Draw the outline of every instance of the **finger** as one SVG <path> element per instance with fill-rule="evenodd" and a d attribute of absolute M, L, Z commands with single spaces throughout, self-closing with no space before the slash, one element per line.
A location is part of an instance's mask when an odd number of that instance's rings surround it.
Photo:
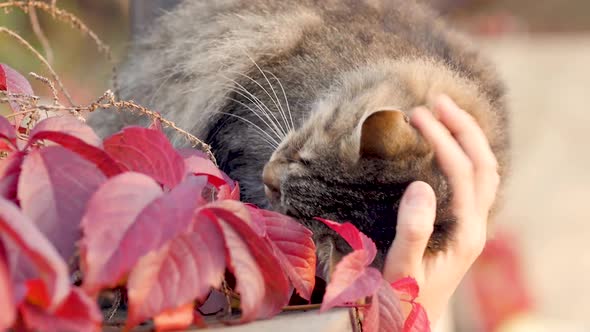
<path fill-rule="evenodd" d="M 454 197 L 453 203 L 456 210 L 462 210 L 473 207 L 473 165 L 462 149 L 446 128 L 425 108 L 418 108 L 412 113 L 411 122 L 422 134 L 427 141 L 433 146 L 434 152 L 440 167 L 447 177 L 452 188 Z"/>
<path fill-rule="evenodd" d="M 418 278 L 417 274 L 420 273 L 424 254 L 430 237 L 433 231 L 436 211 L 436 198 L 433 189 L 427 184 L 423 182 L 414 182 L 409 186 L 401 200 L 398 214 L 395 239 L 388 253 L 384 268 L 384 277 L 388 280 L 392 281 L 405 276 L 411 275 Z"/>
<path fill-rule="evenodd" d="M 458 142 L 467 156 L 471 160 L 473 165 L 475 185 L 474 190 L 479 209 L 487 211 L 493 202 L 495 197 L 497 188 L 499 181 L 499 176 L 497 170 L 498 164 L 494 154 L 484 133 L 473 117 L 463 110 L 458 107 L 447 95 L 441 95 L 435 104 L 435 111 L 438 115 L 439 120 L 446 126 Z"/>

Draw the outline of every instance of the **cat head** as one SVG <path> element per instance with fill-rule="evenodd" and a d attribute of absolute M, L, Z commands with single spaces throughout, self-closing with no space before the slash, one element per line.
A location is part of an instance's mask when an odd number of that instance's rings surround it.
<path fill-rule="evenodd" d="M 465 105 L 474 107 L 476 115 L 490 105 L 478 104 L 481 99 L 474 88 L 452 88 L 463 81 L 447 71 L 420 64 L 417 71 L 409 64 L 404 65 L 385 63 L 370 69 L 365 68 L 345 76 L 329 95 L 317 103 L 311 115 L 299 129 L 289 133 L 264 167 L 263 178 L 266 194 L 273 208 L 299 219 L 313 229 L 319 249 L 343 254 L 349 250 L 346 244 L 313 217 L 320 217 L 341 222 L 350 221 L 376 242 L 379 252 L 375 265 L 380 267 L 394 238 L 399 201 L 408 185 L 417 180 L 425 181 L 433 187 L 437 197 L 437 216 L 434 233 L 429 245 L 430 250 L 442 250 L 451 238 L 455 220 L 449 209 L 451 193 L 444 176 L 438 166 L 431 147 L 408 121 L 412 111 L 417 106 L 428 106 L 433 95 L 444 92 Z M 420 71 L 430 67 L 431 75 L 423 81 Z"/>

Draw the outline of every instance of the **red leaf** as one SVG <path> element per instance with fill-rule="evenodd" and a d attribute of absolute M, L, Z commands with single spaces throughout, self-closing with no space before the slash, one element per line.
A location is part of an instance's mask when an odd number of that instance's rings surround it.
<path fill-rule="evenodd" d="M 88 203 L 86 212 L 81 223 L 84 236 L 80 243 L 82 266 L 84 273 L 84 289 L 91 294 L 95 294 L 103 287 L 116 285 L 132 267 L 121 254 L 127 250 L 119 245 L 128 230 L 145 207 L 162 193 L 160 186 L 148 176 L 141 174 L 129 172 L 117 176 L 110 179 L 97 190 Z"/>
<path fill-rule="evenodd" d="M 226 200 L 224 201 L 216 201 L 209 204 L 206 208 L 220 208 L 230 212 L 234 214 L 239 219 L 244 223 L 245 223 L 256 233 L 258 237 L 262 238 L 266 238 L 266 228 L 263 220 L 262 214 L 259 213 L 260 209 L 252 205 L 245 204 L 237 201 L 231 200 Z"/>
<path fill-rule="evenodd" d="M 233 189 L 228 185 L 223 185 L 219 188 L 217 196 L 218 201 L 219 200 L 234 200 L 239 201 L 240 199 L 240 192 L 239 187 L 236 182 Z"/>
<path fill-rule="evenodd" d="M 105 152 L 101 149 L 102 143 L 100 139 L 91 128 L 74 117 L 67 116 L 61 117 L 51 117 L 38 123 L 30 133 L 29 139 L 27 147 L 39 140 L 48 140 L 56 143 L 78 154 L 87 160 L 95 164 L 108 178 L 121 173 L 126 170 L 124 166 L 118 163 Z"/>
<path fill-rule="evenodd" d="M 224 235 L 229 263 L 229 268 L 236 278 L 237 282 L 237 290 L 240 294 L 242 314 L 241 322 L 247 322 L 259 318 L 266 318 L 271 317 L 279 313 L 289 300 L 291 292 L 287 278 L 281 269 L 279 261 L 271 254 L 272 248 L 268 242 L 254 231 L 249 225 L 230 211 L 216 206 L 200 210 L 202 214 L 218 222 Z"/>
<path fill-rule="evenodd" d="M 22 214 L 16 205 L 0 197 L 0 230 L 3 235 L 3 239 L 12 241 L 21 252 L 30 259 L 40 273 L 45 283 L 50 299 L 49 307 L 54 308 L 67 296 L 70 289 L 68 270 L 66 264 L 61 258 L 56 250 L 52 245 L 25 215 Z M 19 271 L 13 271 L 14 274 Z"/>
<path fill-rule="evenodd" d="M 212 162 L 207 156 L 207 155 L 197 150 L 191 149 L 183 149 L 179 151 L 184 160 L 186 170 L 189 174 L 200 175 L 207 175 L 210 183 L 219 188 L 225 185 L 229 186 L 230 191 L 234 190 L 235 185 L 233 181 Z"/>
<path fill-rule="evenodd" d="M 192 302 L 177 308 L 168 310 L 160 314 L 154 318 L 154 323 L 156 327 L 156 331 L 175 331 L 186 330 L 191 326 L 194 319 L 195 312 L 194 308 L 194 304 Z"/>
<path fill-rule="evenodd" d="M 412 309 L 405 322 L 403 332 L 423 332 L 430 331 L 430 324 L 426 313 L 423 307 L 415 301 L 419 294 L 419 287 L 415 279 L 410 277 L 406 277 L 395 282 L 391 283 L 391 287 L 396 291 L 408 296 L 409 298 L 403 300 L 412 304 Z"/>
<path fill-rule="evenodd" d="M 257 210 L 265 226 L 267 239 L 269 239 L 275 255 L 278 259 L 281 265 L 282 270 L 286 273 L 297 292 L 305 299 L 310 300 L 313 289 L 315 285 L 316 259 L 316 248 L 312 238 L 312 232 L 308 229 L 293 219 L 275 212 L 263 210 Z"/>
<path fill-rule="evenodd" d="M 2 116 L 0 116 L 0 140 L 6 140 L 10 145 L 11 149 L 16 149 L 16 137 L 17 139 L 15 127 L 5 118 Z M 0 151 L 2 151 L 5 149 L 1 149 Z M 0 69 L 1 71 L 1 67 L 0 65 Z"/>
<path fill-rule="evenodd" d="M 61 116 L 57 117 L 50 117 L 41 121 L 34 127 L 29 136 L 29 146 L 38 140 L 43 139 L 47 139 L 51 140 L 51 135 L 63 134 L 70 139 L 76 139 L 88 145 L 96 147 L 101 147 L 101 140 L 91 127 L 88 126 L 79 120 L 72 116 Z M 50 136 L 48 138 L 44 136 Z"/>
<path fill-rule="evenodd" d="M 6 199 L 16 203 L 17 201 L 17 193 L 19 177 L 21 172 L 21 166 L 23 162 L 24 158 L 26 154 L 17 150 L 4 159 L 0 160 L 0 196 Z"/>
<path fill-rule="evenodd" d="M 43 308 L 47 307 L 51 300 L 44 283 L 41 279 L 30 279 L 25 281 L 26 295 L 25 293 L 26 301 L 29 303 Z"/>
<path fill-rule="evenodd" d="M 370 307 L 364 310 L 365 314 L 365 317 L 363 321 L 363 332 L 398 332 L 402 329 L 404 318 L 401 308 L 400 300 L 390 286 L 385 280 L 381 280 L 380 285 L 375 294 L 373 295 Z"/>
<path fill-rule="evenodd" d="M 0 90 L 4 90 L 12 94 L 33 95 L 34 93 L 30 84 L 22 75 L 10 67 L 4 64 L 0 63 Z M 15 112 L 19 112 L 20 110 L 18 103 L 14 102 L 9 103 L 14 113 Z M 14 117 L 14 121 L 15 125 L 20 125 L 25 115 L 21 115 Z"/>
<path fill-rule="evenodd" d="M 75 243 L 81 238 L 80 222 L 86 208 L 87 203 L 91 196 L 106 179 L 96 166 L 68 150 L 58 146 L 52 146 L 37 150 L 33 150 L 24 160 L 18 186 L 18 196 L 23 213 L 29 217 L 56 248 L 66 261 L 73 256 L 75 249 Z"/>
<path fill-rule="evenodd" d="M 100 331 L 102 316 L 95 302 L 78 288 L 72 288 L 68 296 L 65 300 L 54 312 L 45 310 L 41 308 L 28 303 L 21 305 L 20 310 L 25 325 L 31 330 L 35 330 L 47 332 L 71 332 Z"/>
<path fill-rule="evenodd" d="M 8 330 L 9 327 L 12 326 L 16 318 L 16 309 L 14 296 L 12 279 L 8 267 L 8 258 L 4 246 L 0 240 L 0 294 L 3 294 L 0 297 L 0 317 L 0 331 Z"/>
<path fill-rule="evenodd" d="M 373 241 L 368 237 L 357 229 L 353 224 L 349 223 L 339 223 L 332 221 L 319 218 L 315 218 L 322 222 L 327 226 L 333 230 L 346 240 L 353 250 L 365 250 L 367 253 L 367 261 L 366 265 L 369 265 L 374 259 L 376 255 L 377 251 L 376 247 Z"/>
<path fill-rule="evenodd" d="M 403 332 L 429 332 L 431 331 L 430 327 L 430 323 L 428 319 L 427 314 L 423 307 L 419 303 L 412 302 L 412 309 L 406 320 L 403 328 Z"/>
<path fill-rule="evenodd" d="M 410 277 L 406 277 L 391 283 L 391 287 L 397 291 L 398 291 L 409 296 L 408 301 L 414 301 L 418 297 L 419 293 L 419 287 L 415 279 Z"/>
<path fill-rule="evenodd" d="M 5 91 L 7 90 L 6 74 L 4 70 L 4 66 L 6 65 L 0 64 L 0 90 Z"/>
<path fill-rule="evenodd" d="M 143 256 L 151 250 L 156 250 L 186 230 L 192 222 L 195 211 L 198 206 L 206 204 L 201 194 L 207 183 L 205 177 L 198 177 L 190 176 L 175 188 L 152 201 L 142 210 L 132 223 L 124 232 L 118 244 L 112 243 L 120 249 L 117 254 L 118 260 L 125 261 L 130 269 Z"/>
<path fill-rule="evenodd" d="M 371 267 L 367 267 L 368 255 L 367 250 L 356 250 L 344 257 L 336 266 L 332 275 L 332 279 L 328 285 L 322 303 L 320 312 L 323 312 L 337 306 L 341 306 L 351 302 L 353 303 L 365 297 L 370 296 L 375 292 L 380 285 L 382 278 L 381 273 L 376 269 Z"/>
<path fill-rule="evenodd" d="M 199 218 L 186 233 L 176 238 L 159 250 L 151 252 L 142 258 L 130 274 L 128 282 L 129 312 L 127 327 L 132 327 L 148 318 L 153 317 L 164 311 L 173 309 L 192 302 L 206 298 L 212 288 L 216 288 L 220 286 L 225 270 L 225 248 L 221 231 L 216 223 L 206 218 Z"/>
<path fill-rule="evenodd" d="M 161 132 L 140 127 L 126 127 L 123 131 L 113 135 L 104 141 L 104 149 L 110 156 L 124 165 L 131 171 L 142 173 L 148 175 L 168 188 L 172 188 L 182 181 L 185 175 L 185 165 L 183 159 L 170 143 L 165 135 Z"/>

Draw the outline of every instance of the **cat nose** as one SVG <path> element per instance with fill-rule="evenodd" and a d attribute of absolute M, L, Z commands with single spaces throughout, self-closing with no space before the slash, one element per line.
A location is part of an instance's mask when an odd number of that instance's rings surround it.
<path fill-rule="evenodd" d="M 274 200 L 279 200 L 281 195 L 280 188 L 281 183 L 280 182 L 280 168 L 276 163 L 270 162 L 264 168 L 262 177 L 265 188 L 265 193 L 269 199 Z"/>

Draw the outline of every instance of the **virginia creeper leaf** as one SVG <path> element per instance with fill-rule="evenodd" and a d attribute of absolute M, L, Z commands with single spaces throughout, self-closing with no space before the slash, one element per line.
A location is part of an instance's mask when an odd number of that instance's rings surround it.
<path fill-rule="evenodd" d="M 401 308 L 400 300 L 391 287 L 385 280 L 381 280 L 380 285 L 373 297 L 369 308 L 364 310 L 365 314 L 365 318 L 363 321 L 363 332 L 398 332 L 402 329 L 404 318 Z"/>
<path fill-rule="evenodd" d="M 183 158 L 188 173 L 198 175 L 207 175 L 210 183 L 219 188 L 224 185 L 228 185 L 231 192 L 235 186 L 234 182 L 211 161 L 205 154 L 200 151 L 192 149 L 181 149 L 179 152 Z"/>
<path fill-rule="evenodd" d="M 131 327 L 144 320 L 155 316 L 164 311 L 174 309 L 197 300 L 204 300 L 212 288 L 216 288 L 220 286 L 225 270 L 225 248 L 221 230 L 215 222 L 206 218 L 198 218 L 188 231 L 171 241 L 159 250 L 151 252 L 142 258 L 130 274 L 128 280 L 129 312 L 128 327 Z"/>
<path fill-rule="evenodd" d="M 4 159 L 0 160 L 0 196 L 10 201 L 17 202 L 17 193 L 19 177 L 21 172 L 21 166 L 26 155 L 24 152 L 16 151 L 11 153 Z"/>
<path fill-rule="evenodd" d="M 12 326 L 16 318 L 16 308 L 13 290 L 13 284 L 8 265 L 9 264 L 7 254 L 3 244 L 0 239 L 0 295 L 0 313 L 0 331 L 8 330 L 8 328 Z"/>
<path fill-rule="evenodd" d="M 202 192 L 207 183 L 206 178 L 202 177 L 189 176 L 180 184 L 169 192 L 165 193 L 152 201 L 144 208 L 124 232 L 118 244 L 120 250 L 117 254 L 119 260 L 125 261 L 128 266 L 132 266 L 149 251 L 158 249 L 163 245 L 187 229 L 192 222 L 195 211 L 198 206 L 204 205 L 205 201 L 202 197 Z"/>
<path fill-rule="evenodd" d="M 403 332 L 429 332 L 431 331 L 430 327 L 430 323 L 425 310 L 421 305 L 415 302 L 412 302 L 412 309 L 406 320 L 403 328 Z"/>
<path fill-rule="evenodd" d="M 110 156 L 124 165 L 131 171 L 142 173 L 148 175 L 168 188 L 172 188 L 183 180 L 185 173 L 185 166 L 184 161 L 180 154 L 176 151 L 163 133 L 158 131 L 140 127 L 127 127 L 122 131 L 111 136 L 104 141 L 104 149 Z"/>
<path fill-rule="evenodd" d="M 316 248 L 312 238 L 312 232 L 308 229 L 296 221 L 286 216 L 275 212 L 263 210 L 257 210 L 258 214 L 261 218 L 266 230 L 266 235 L 269 240 L 275 255 L 278 259 L 281 265 L 282 270 L 286 273 L 289 279 L 302 298 L 309 300 L 315 284 L 316 254 Z"/>
<path fill-rule="evenodd" d="M 192 325 L 195 314 L 194 305 L 192 302 L 177 308 L 168 310 L 154 317 L 154 323 L 156 326 L 156 331 L 181 331 L 186 330 Z"/>
<path fill-rule="evenodd" d="M 0 91 L 6 91 L 7 89 L 6 74 L 4 68 L 7 65 L 1 64 L 0 65 Z"/>
<path fill-rule="evenodd" d="M 408 301 L 414 301 L 418 297 L 419 293 L 419 287 L 416 280 L 410 277 L 406 277 L 398 280 L 392 283 L 391 282 L 391 287 L 397 291 L 409 296 Z"/>
<path fill-rule="evenodd" d="M 100 327 L 102 319 L 102 315 L 95 302 L 77 287 L 74 287 L 61 305 L 53 312 L 28 303 L 21 305 L 20 310 L 25 325 L 31 330 L 35 330 L 47 332 L 84 332 L 101 331 Z"/>
<path fill-rule="evenodd" d="M 262 214 L 260 214 L 259 209 L 253 206 L 236 201 L 232 200 L 224 200 L 222 201 L 216 201 L 211 203 L 206 207 L 211 208 L 220 208 L 224 210 L 232 213 L 239 219 L 243 222 L 247 224 L 260 238 L 266 238 L 266 228 L 264 223 Z"/>
<path fill-rule="evenodd" d="M 30 95 L 31 97 L 34 93 L 30 84 L 27 79 L 15 70 L 8 66 L 4 64 L 0 63 L 0 90 L 3 90 L 13 94 Z M 13 112 L 17 112 L 21 111 L 20 107 L 17 102 L 11 101 L 9 104 Z M 14 116 L 14 121 L 15 125 L 20 126 L 24 115 Z"/>
<path fill-rule="evenodd" d="M 48 140 L 61 145 L 66 148 L 78 154 L 87 160 L 95 164 L 108 178 L 121 173 L 127 169 L 124 166 L 116 161 L 104 151 L 101 149 L 102 143 L 100 139 L 93 130 L 93 129 L 72 116 L 64 116 L 60 117 L 50 117 L 38 123 L 31 131 L 27 147 L 39 140 Z"/>
<path fill-rule="evenodd" d="M 121 248 L 120 244 L 127 231 L 133 224 L 138 216 L 145 207 L 162 193 L 160 186 L 151 178 L 143 174 L 128 172 L 111 178 L 98 189 L 88 202 L 86 212 L 81 223 L 84 235 L 80 243 L 82 266 L 84 273 L 84 289 L 91 294 L 95 294 L 102 288 L 106 286 L 115 286 L 132 267 L 119 253 L 125 252 L 125 248 Z"/>
<path fill-rule="evenodd" d="M 365 250 L 367 253 L 367 261 L 366 265 L 369 265 L 374 259 L 376 255 L 377 251 L 376 247 L 373 241 L 363 233 L 358 230 L 353 224 L 349 223 L 339 223 L 332 221 L 319 218 L 315 218 L 322 222 L 341 236 L 351 246 L 353 250 Z"/>
<path fill-rule="evenodd" d="M 230 211 L 217 207 L 213 207 L 201 210 L 202 214 L 218 222 L 223 232 L 226 246 L 229 269 L 237 279 L 237 290 L 240 294 L 242 314 L 241 321 L 246 322 L 259 318 L 267 318 L 276 315 L 288 303 L 291 292 L 287 278 L 281 268 L 277 258 L 270 254 L 272 249 L 267 241 L 261 237 L 246 223 Z"/>
<path fill-rule="evenodd" d="M 354 251 L 343 258 L 335 267 L 330 283 L 327 285 L 326 292 L 323 299 L 320 311 L 323 312 L 336 306 L 340 306 L 349 303 L 353 303 L 357 301 L 373 294 L 380 285 L 382 278 L 381 274 L 377 269 L 367 266 L 369 253 L 363 249 Z"/>
<path fill-rule="evenodd" d="M 408 299 L 404 299 L 404 301 L 408 302 L 412 305 L 412 309 L 405 322 L 403 330 L 405 332 L 417 332 L 430 331 L 430 324 L 426 312 L 422 306 L 414 300 L 419 296 L 419 286 L 414 278 L 406 277 L 392 283 L 391 284 L 392 289 L 408 297 Z"/>
<path fill-rule="evenodd" d="M 18 208 L 15 204 L 0 197 L 0 233 L 2 233 L 4 240 L 8 239 L 20 250 L 19 252 L 27 256 L 37 269 L 46 286 L 50 301 L 47 306 L 54 308 L 63 301 L 70 291 L 69 278 L 67 266 L 57 251 L 42 233 L 37 228 Z M 14 274 L 19 271 L 13 271 Z"/>
<path fill-rule="evenodd" d="M 75 249 L 75 243 L 81 238 L 80 221 L 85 211 L 87 203 L 91 196 L 106 179 L 102 172 L 93 164 L 67 149 L 57 146 L 52 146 L 41 149 L 34 150 L 26 157 L 23 163 L 18 186 L 18 197 L 23 213 L 29 217 L 56 248 L 66 262 L 73 256 Z"/>
<path fill-rule="evenodd" d="M 16 139 L 17 139 L 15 127 L 5 118 L 1 116 L 0 117 L 0 141 L 3 140 L 7 141 L 9 143 L 9 147 L 13 149 L 16 149 Z M 0 149 L 1 152 L 5 149 Z"/>
<path fill-rule="evenodd" d="M 217 196 L 218 201 L 219 200 L 234 200 L 239 201 L 240 199 L 240 189 L 238 184 L 237 186 L 237 182 L 232 189 L 230 185 L 223 185 L 219 188 Z"/>
<path fill-rule="evenodd" d="M 36 124 L 29 136 L 29 146 L 38 140 L 43 139 L 47 139 L 51 140 L 51 138 L 46 138 L 46 136 L 57 135 L 62 135 L 67 136 L 68 139 L 76 139 L 94 147 L 101 147 L 102 141 L 93 130 L 93 129 L 79 120 L 72 116 L 66 115 L 63 116 L 49 117 Z"/>

